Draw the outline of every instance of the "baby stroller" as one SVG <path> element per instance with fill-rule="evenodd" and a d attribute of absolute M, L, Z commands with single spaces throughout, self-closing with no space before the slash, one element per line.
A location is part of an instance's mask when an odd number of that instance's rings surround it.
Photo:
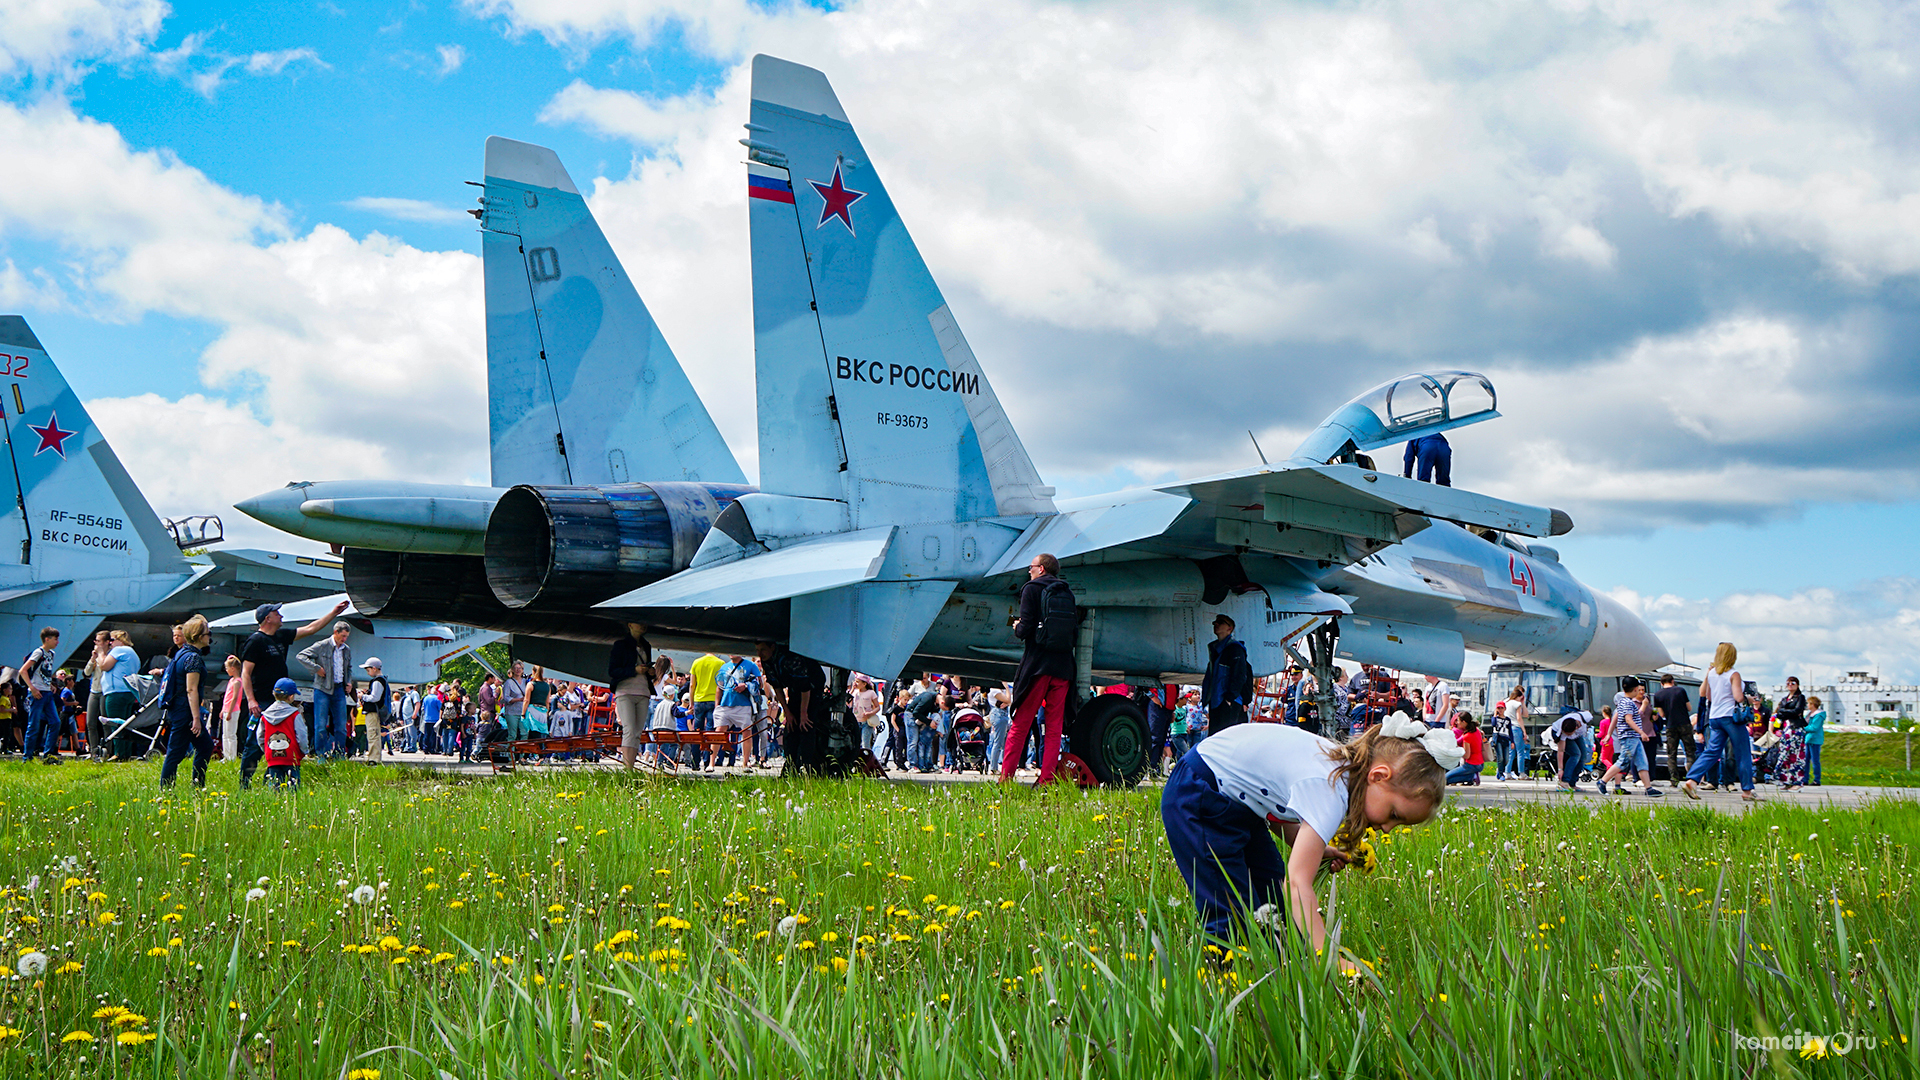
<path fill-rule="evenodd" d="M 952 728 L 952 736 L 959 766 L 963 770 L 969 769 L 983 773 L 987 771 L 986 749 L 988 745 L 989 731 L 986 720 L 973 708 L 963 707 L 955 713 Z"/>

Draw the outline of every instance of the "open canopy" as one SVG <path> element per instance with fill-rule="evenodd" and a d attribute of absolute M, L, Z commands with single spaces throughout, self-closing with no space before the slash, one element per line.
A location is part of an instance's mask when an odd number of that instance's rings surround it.
<path fill-rule="evenodd" d="M 1497 417 L 1497 396 L 1491 381 L 1483 375 L 1466 371 L 1440 371 L 1410 374 L 1375 387 L 1336 410 L 1297 448 L 1294 459 L 1324 464 L 1347 454 L 1365 451 Z"/>

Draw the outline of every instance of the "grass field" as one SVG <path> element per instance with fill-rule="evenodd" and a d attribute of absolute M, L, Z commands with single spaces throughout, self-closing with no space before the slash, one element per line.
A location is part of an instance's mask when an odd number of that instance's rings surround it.
<path fill-rule="evenodd" d="M 1907 768 L 1906 738 L 1899 734 L 1867 734 L 1846 732 L 1829 734 L 1822 752 L 1823 781 L 1830 784 L 1920 787 L 1920 770 Z"/>
<path fill-rule="evenodd" d="M 1288 938 L 1253 941 L 1226 966 L 1207 957 L 1161 835 L 1156 794 L 826 782 L 637 780 L 603 773 L 451 784 L 425 772 L 348 765 L 309 769 L 303 794 L 156 792 L 154 767 L 0 765 L 0 835 L 7 972 L 26 962 L 0 1002 L 0 1076 L 557 1078 L 635 1076 L 1157 1077 L 1920 1076 L 1920 946 L 1913 869 L 1920 814 L 1911 802 L 1829 814 L 1768 804 L 1739 820 L 1684 806 L 1464 810 L 1382 842 L 1375 876 L 1342 875 L 1332 895 L 1339 945 L 1368 967 L 1350 979 Z"/>

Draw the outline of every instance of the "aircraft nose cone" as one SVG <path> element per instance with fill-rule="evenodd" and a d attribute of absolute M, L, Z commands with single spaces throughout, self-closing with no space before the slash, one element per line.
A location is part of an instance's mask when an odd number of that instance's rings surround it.
<path fill-rule="evenodd" d="M 1588 675 L 1617 675 L 1650 672 L 1671 662 L 1671 657 L 1663 643 L 1638 616 L 1610 597 L 1595 593 L 1597 627 L 1591 643 L 1569 669 Z"/>
<path fill-rule="evenodd" d="M 234 504 L 235 509 L 266 524 L 289 531 L 294 531 L 288 527 L 302 520 L 300 506 L 305 500 L 304 489 L 288 486 L 248 498 Z"/>

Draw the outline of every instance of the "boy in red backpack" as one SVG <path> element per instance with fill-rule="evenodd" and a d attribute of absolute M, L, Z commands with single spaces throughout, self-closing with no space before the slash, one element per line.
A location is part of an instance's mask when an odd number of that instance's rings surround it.
<path fill-rule="evenodd" d="M 264 752 L 265 778 L 268 789 L 277 789 L 283 784 L 297 790 L 300 763 L 309 751 L 306 730 L 297 701 L 299 687 L 291 678 L 282 678 L 274 684 L 274 703 L 264 710 L 259 721 L 259 742 Z"/>

